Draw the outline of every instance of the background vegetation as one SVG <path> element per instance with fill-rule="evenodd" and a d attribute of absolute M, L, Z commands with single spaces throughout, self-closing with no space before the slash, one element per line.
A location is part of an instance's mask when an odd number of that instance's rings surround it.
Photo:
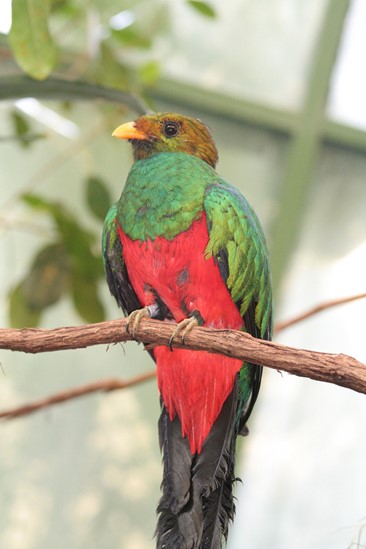
<path fill-rule="evenodd" d="M 13 0 L 11 32 L 6 30 L 5 3 L 0 18 L 4 34 L 0 34 L 0 183 L 1 325 L 53 327 L 119 316 L 105 286 L 100 255 L 101 224 L 110 203 L 118 198 L 131 162 L 129 148 L 109 137 L 115 126 L 149 109 L 187 112 L 205 120 L 211 127 L 220 151 L 219 173 L 242 189 L 262 219 L 270 244 L 278 317 L 289 315 L 323 300 L 365 291 L 366 114 L 355 90 L 366 90 L 357 55 L 365 45 L 357 33 L 361 2 L 340 0 L 262 0 L 247 2 L 136 0 L 79 2 L 74 0 Z M 103 547 L 151 548 L 161 471 L 156 432 L 158 399 L 152 383 L 110 396 L 92 397 L 21 421 L 1 425 L 0 450 L 1 490 L 0 546 L 9 549 Z M 359 532 L 364 520 L 365 405 L 363 398 L 343 390 L 278 375 L 268 373 L 242 457 L 244 485 L 230 547 L 277 548 L 337 548 L 366 543 Z M 1 353 L 0 401 L 3 408 L 97 378 L 116 376 L 125 378 L 153 367 L 141 349 L 129 345 L 124 353 L 119 347 L 32 357 Z M 289 331 L 284 343 L 332 352 L 347 352 L 365 361 L 363 341 L 364 304 L 358 302 Z M 346 67 L 356 65 L 357 78 Z"/>

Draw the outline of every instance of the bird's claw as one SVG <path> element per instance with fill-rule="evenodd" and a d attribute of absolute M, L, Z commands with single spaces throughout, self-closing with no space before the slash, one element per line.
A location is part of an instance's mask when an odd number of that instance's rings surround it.
<path fill-rule="evenodd" d="M 126 331 L 131 334 L 134 339 L 136 339 L 136 333 L 142 318 L 148 318 L 152 317 L 152 313 L 150 307 L 146 306 L 141 309 L 138 309 L 134 311 L 129 315 L 126 327 Z"/>
<path fill-rule="evenodd" d="M 185 319 L 178 323 L 178 324 L 172 335 L 169 340 L 169 347 L 172 352 L 173 350 L 173 343 L 175 338 L 179 335 L 183 344 L 185 343 L 185 338 L 190 331 L 195 327 L 199 325 L 199 322 L 195 316 L 190 317 Z"/>

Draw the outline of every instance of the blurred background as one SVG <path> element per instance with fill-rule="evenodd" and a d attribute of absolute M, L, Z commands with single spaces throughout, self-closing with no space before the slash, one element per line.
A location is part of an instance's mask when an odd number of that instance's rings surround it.
<path fill-rule="evenodd" d="M 100 255 L 101 223 L 110 203 L 119 197 L 132 160 L 129 146 L 111 138 L 111 131 L 121 122 L 135 118 L 146 109 L 174 110 L 201 118 L 210 126 L 220 152 L 219 173 L 243 192 L 257 211 L 267 234 L 271 254 L 277 320 L 282 320 L 328 300 L 364 292 L 366 287 L 366 4 L 364 0 L 211 0 L 207 3 L 193 0 L 95 0 L 87 2 L 72 0 L 1 0 L 0 15 L 0 325 L 56 327 L 120 317 L 103 279 Z M 157 437 L 158 397 L 154 380 L 123 391 L 90 396 L 0 424 L 0 547 L 6 549 L 153 549 L 156 507 L 162 471 Z M 237 472 L 244 482 L 238 484 L 237 515 L 229 537 L 228 549 L 341 549 L 366 547 L 366 396 L 341 388 L 267 370 L 248 436 L 239 446 Z M 0 406 L 3 410 L 96 380 L 114 377 L 126 379 L 153 369 L 153 364 L 140 345 L 131 344 L 35 355 L 0 352 Z M 275 339 L 288 345 L 332 353 L 347 353 L 365 362 L 365 301 L 361 300 L 329 310 L 280 333 Z"/>

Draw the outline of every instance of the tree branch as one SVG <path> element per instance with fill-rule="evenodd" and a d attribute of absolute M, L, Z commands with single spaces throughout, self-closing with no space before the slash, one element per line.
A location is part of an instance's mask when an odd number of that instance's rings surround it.
<path fill-rule="evenodd" d="M 11 419 L 30 414 L 44 408 L 76 398 L 98 392 L 108 392 L 120 389 L 124 389 L 154 378 L 155 376 L 155 371 L 154 370 L 132 378 L 127 381 L 124 381 L 116 379 L 106 379 L 61 392 L 25 405 L 13 408 L 0 413 L 0 419 Z"/>
<path fill-rule="evenodd" d="M 58 350 L 62 348 L 78 348 L 80 343 L 78 339 L 82 331 L 87 330 L 91 333 L 85 338 L 80 339 L 83 347 L 109 341 L 95 341 L 93 330 L 101 325 L 92 325 L 75 328 L 66 328 L 68 334 L 71 338 L 66 346 L 54 348 L 54 339 L 60 336 L 61 329 L 48 331 L 40 330 L 0 330 L 0 348 L 30 352 L 39 352 L 53 350 Z M 155 378 L 155 369 L 142 375 L 134 377 L 127 381 L 112 379 L 102 380 L 55 394 L 47 397 L 0 413 L 0 419 L 9 419 L 30 414 L 46 407 L 97 392 L 105 392 L 130 387 L 151 379 Z M 335 360 L 338 366 L 342 369 L 342 364 L 338 365 L 339 359 L 347 364 L 347 371 L 343 373 L 342 383 L 338 384 L 364 393 L 364 378 L 365 366 L 351 358 L 344 355 L 325 355 L 321 353 L 315 353 L 316 356 L 330 357 L 333 365 Z M 366 297 L 366 293 L 334 300 L 319 305 L 287 321 L 277 323 L 275 327 L 276 333 L 326 309 L 332 307 Z M 304 367 L 304 372 L 300 373 L 289 367 L 273 366 L 291 373 L 315 379 L 319 379 L 306 370 L 306 363 L 301 362 Z M 358 388 L 354 387 L 353 378 L 350 385 L 347 376 L 349 367 L 353 368 L 356 362 L 356 371 L 351 372 L 358 380 L 358 369 L 361 374 L 361 384 L 357 382 Z M 40 338 L 36 347 L 32 346 L 29 350 L 29 336 L 38 334 Z M 322 378 L 319 380 L 337 383 L 337 379 L 331 370 L 327 379 Z M 118 326 L 118 334 L 121 335 L 122 326 L 124 329 L 127 321 L 114 321 Z M 297 351 L 301 354 L 308 352 L 281 346 L 282 350 Z M 108 330 L 111 323 L 104 323 Z M 153 347 L 154 342 L 147 345 Z M 113 341 L 118 341 L 113 335 Z M 129 339 L 124 336 L 123 341 Z M 74 337 L 75 342 L 71 343 Z M 321 362 L 318 363 L 321 369 Z"/>
<path fill-rule="evenodd" d="M 361 393 L 366 393 L 366 366 L 352 357 L 341 354 L 331 354 L 293 348 L 276 343 L 256 339 L 243 332 L 230 330 L 216 330 L 204 327 L 197 327 L 187 334 L 184 345 L 178 341 L 173 347 L 208 351 L 221 354 L 290 373 L 296 375 L 345 387 Z M 53 330 L 27 329 L 16 330 L 8 329 L 0 329 L 0 348 L 31 353 L 45 352 L 79 348 L 101 344 L 108 344 L 132 340 L 131 335 L 126 331 L 127 319 L 82 326 L 57 328 Z M 137 331 L 136 338 L 149 346 L 168 345 L 177 324 L 142 318 Z"/>
<path fill-rule="evenodd" d="M 106 101 L 125 105 L 140 115 L 145 113 L 148 109 L 144 102 L 136 95 L 116 89 L 104 87 L 79 80 L 70 81 L 54 77 L 50 77 L 43 81 L 39 81 L 23 75 L 0 77 L 0 100 L 5 100 L 22 98 L 27 97 L 34 97 L 39 99 L 68 100 L 84 101 L 93 99 L 97 100 L 102 99 Z"/>
<path fill-rule="evenodd" d="M 274 332 L 277 333 L 294 325 L 327 309 L 361 299 L 366 298 L 366 293 L 359 294 L 332 300 L 319 304 L 296 316 L 288 320 L 280 322 L 277 322 L 274 328 Z"/>

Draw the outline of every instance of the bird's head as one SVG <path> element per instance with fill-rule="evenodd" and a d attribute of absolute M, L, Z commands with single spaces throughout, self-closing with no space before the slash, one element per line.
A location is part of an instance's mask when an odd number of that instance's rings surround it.
<path fill-rule="evenodd" d="M 126 123 L 118 127 L 112 134 L 115 137 L 129 140 L 133 148 L 134 159 L 139 160 L 147 158 L 157 153 L 176 152 L 181 152 L 195 156 L 206 162 L 215 169 L 218 158 L 218 153 L 214 142 L 206 125 L 199 120 L 186 116 L 174 113 L 157 113 L 159 114 L 147 115 L 142 116 L 133 122 Z"/>

